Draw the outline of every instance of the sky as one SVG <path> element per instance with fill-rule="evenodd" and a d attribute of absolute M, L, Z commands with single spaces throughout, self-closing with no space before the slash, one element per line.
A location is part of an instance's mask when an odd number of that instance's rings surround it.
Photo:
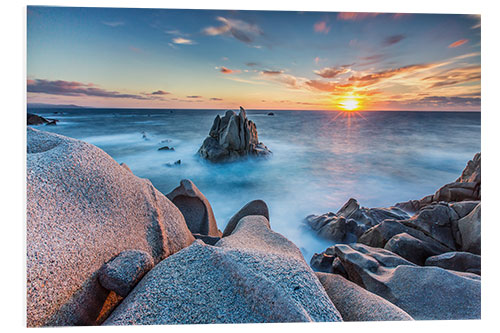
<path fill-rule="evenodd" d="M 481 102 L 480 70 L 481 28 L 479 15 L 378 13 L 259 11 L 99 8 L 27 6 L 27 103 L 72 104 L 92 107 L 222 109 L 243 107 L 250 109 L 348 110 L 434 110 L 479 111 Z"/>

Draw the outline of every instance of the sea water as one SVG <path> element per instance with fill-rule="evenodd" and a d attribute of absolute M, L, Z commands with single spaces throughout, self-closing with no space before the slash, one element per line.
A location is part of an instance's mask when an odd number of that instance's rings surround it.
<path fill-rule="evenodd" d="M 202 160 L 196 153 L 209 131 L 216 114 L 224 115 L 224 110 L 85 109 L 36 109 L 29 112 L 59 120 L 56 126 L 32 126 L 39 129 L 79 139 L 98 146 L 120 163 L 125 162 L 137 176 L 149 179 L 158 190 L 166 194 L 178 186 L 180 181 L 186 178 L 192 180 L 211 203 L 219 229 L 223 230 L 231 216 L 251 200 L 262 199 L 269 205 L 271 227 L 295 243 L 308 261 L 315 252 L 321 252 L 334 243 L 320 238 L 303 223 L 307 215 L 335 212 L 351 197 L 356 198 L 361 205 L 367 207 L 388 207 L 398 202 L 421 198 L 436 191 L 439 187 L 458 178 L 466 164 L 480 149 L 480 113 L 468 112 L 381 112 L 291 111 L 273 111 L 274 117 L 264 110 L 247 110 L 247 117 L 256 123 L 259 139 L 274 153 L 268 159 L 248 159 L 233 163 L 215 164 Z M 175 151 L 158 151 L 163 146 L 175 147 Z M 179 159 L 182 164 L 168 166 Z"/>

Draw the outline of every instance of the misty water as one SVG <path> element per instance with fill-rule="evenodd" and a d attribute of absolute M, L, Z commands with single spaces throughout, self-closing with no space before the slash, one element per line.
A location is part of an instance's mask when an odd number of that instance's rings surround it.
<path fill-rule="evenodd" d="M 201 159 L 195 154 L 208 133 L 216 114 L 223 115 L 224 110 L 49 109 L 30 110 L 44 117 L 59 119 L 57 126 L 36 126 L 32 127 L 79 139 L 98 146 L 120 163 L 125 162 L 137 176 L 149 179 L 159 191 L 166 194 L 179 185 L 181 179 L 187 178 L 193 181 L 211 203 L 219 229 L 223 230 L 229 218 L 248 202 L 255 199 L 263 199 L 269 207 L 271 228 L 292 240 L 309 260 L 313 253 L 322 251 L 333 243 L 315 235 L 303 222 L 306 215 L 336 212 L 352 196 L 364 207 L 387 207 L 399 202 L 422 197 L 433 193 L 441 186 L 455 180 L 475 153 L 480 151 L 480 113 L 450 112 L 380 112 L 345 113 L 330 111 L 273 111 L 275 116 L 269 116 L 267 111 L 247 111 L 248 118 L 256 123 L 259 138 L 274 154 L 268 159 L 252 159 L 226 164 L 212 164 Z M 175 151 L 158 151 L 164 145 L 175 147 Z M 181 165 L 169 167 L 167 163 L 172 163 L 181 159 Z"/>

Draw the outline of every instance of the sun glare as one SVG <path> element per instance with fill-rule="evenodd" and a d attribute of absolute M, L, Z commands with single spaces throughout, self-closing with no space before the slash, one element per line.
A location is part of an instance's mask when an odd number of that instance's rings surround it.
<path fill-rule="evenodd" d="M 359 102 L 357 99 L 353 98 L 348 98 L 350 99 L 346 99 L 339 102 L 339 107 L 343 109 L 344 110 L 351 111 L 355 110 L 359 108 Z"/>

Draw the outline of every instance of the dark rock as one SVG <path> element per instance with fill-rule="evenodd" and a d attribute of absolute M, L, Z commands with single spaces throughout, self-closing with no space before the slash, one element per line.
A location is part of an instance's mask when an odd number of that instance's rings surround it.
<path fill-rule="evenodd" d="M 178 160 L 173 163 L 166 163 L 165 165 L 168 167 L 172 167 L 181 165 L 181 160 Z"/>
<path fill-rule="evenodd" d="M 443 186 L 439 189 L 433 195 L 429 195 L 419 200 L 412 200 L 405 202 L 397 203 L 395 206 L 400 208 L 410 213 L 414 213 L 430 204 L 440 202 L 457 202 L 469 200 L 470 201 L 476 201 L 481 199 L 481 153 L 479 152 L 474 156 L 473 160 L 468 161 L 468 162 L 460 177 L 454 182 Z"/>
<path fill-rule="evenodd" d="M 326 291 L 332 302 L 340 313 L 344 321 L 389 321 L 412 320 L 411 316 L 393 304 L 381 297 L 372 293 L 352 282 L 337 274 L 317 273 L 316 274 Z"/>
<path fill-rule="evenodd" d="M 59 121 L 55 119 L 50 119 L 39 116 L 31 113 L 27 113 L 27 125 L 40 125 L 44 124 L 49 125 L 57 125 L 55 124 Z"/>
<path fill-rule="evenodd" d="M 355 243 L 360 236 L 369 228 L 378 224 L 385 219 L 408 219 L 410 216 L 402 210 L 396 207 L 384 208 L 368 208 L 360 207 L 357 201 L 351 198 L 336 214 L 330 212 L 319 216 L 313 215 L 306 217 L 306 223 L 322 237 L 333 241 L 337 243 Z"/>
<path fill-rule="evenodd" d="M 189 229 L 192 233 L 220 237 L 221 235 L 220 231 L 217 229 L 217 225 L 210 203 L 197 187 L 189 180 L 185 179 L 180 181 L 180 186 L 174 189 L 173 191 L 166 195 L 179 209 L 182 213 Z"/>
<path fill-rule="evenodd" d="M 415 264 L 423 266 L 427 258 L 434 255 L 438 254 L 443 253 L 441 248 L 423 241 L 412 236 L 406 233 L 402 233 L 394 236 L 385 244 L 384 249 L 392 252 L 408 260 Z"/>
<path fill-rule="evenodd" d="M 393 237 L 399 234 L 406 233 L 424 242 L 432 250 L 434 254 L 438 254 L 451 251 L 450 248 L 440 243 L 433 238 L 428 236 L 423 232 L 404 224 L 400 221 L 390 220 L 386 220 L 381 223 L 369 229 L 359 238 L 358 242 L 373 247 L 384 248 L 388 241 Z"/>
<path fill-rule="evenodd" d="M 238 115 L 234 111 L 228 110 L 222 118 L 217 115 L 209 132 L 209 136 L 204 141 L 198 152 L 200 156 L 213 162 L 226 162 L 235 160 L 247 156 L 267 156 L 272 153 L 263 143 L 259 142 L 256 126 L 253 122 L 247 119 L 245 110 L 241 107 Z"/>
<path fill-rule="evenodd" d="M 294 322 L 314 321 L 319 322 L 341 321 L 341 316 L 332 303 L 321 284 L 304 260 L 300 251 L 295 245 L 281 235 L 272 231 L 264 216 L 247 216 L 241 219 L 231 235 L 222 239 L 214 246 L 206 245 L 198 239 L 191 246 L 169 257 L 154 267 L 112 313 L 103 325 L 182 324 Z"/>
<path fill-rule="evenodd" d="M 481 201 L 464 201 L 460 202 L 450 203 L 450 207 L 454 209 L 457 214 L 459 219 L 464 217 L 470 213 L 480 202 Z"/>
<path fill-rule="evenodd" d="M 114 292 L 121 297 L 126 297 L 132 289 L 148 271 L 152 269 L 154 265 L 154 261 L 150 254 L 144 251 L 138 250 L 128 250 L 122 252 L 110 261 L 103 265 L 99 272 L 99 281 L 102 286 L 107 289 Z"/>
<path fill-rule="evenodd" d="M 481 256 L 477 255 L 467 252 L 448 252 L 442 254 L 430 257 L 425 261 L 425 266 L 437 266 L 446 269 L 463 272 L 467 272 L 476 274 L 481 275 Z"/>
<path fill-rule="evenodd" d="M 481 254 L 481 203 L 479 203 L 468 215 L 458 220 L 458 226 L 459 232 L 461 236 L 461 245 L 460 249 L 463 251 L 470 252 L 479 255 Z"/>
<path fill-rule="evenodd" d="M 269 211 L 267 206 L 265 202 L 261 200 L 254 200 L 248 203 L 235 214 L 229 221 L 226 226 L 222 235 L 223 238 L 230 235 L 240 220 L 244 217 L 250 215 L 261 215 L 265 217 L 269 222 Z"/>
<path fill-rule="evenodd" d="M 270 112 L 266 115 L 270 116 L 274 116 L 275 114 L 272 112 Z"/>
<path fill-rule="evenodd" d="M 453 250 L 456 249 L 456 243 L 454 234 L 451 226 L 458 221 L 458 216 L 454 209 L 450 207 L 447 203 L 440 203 L 429 205 L 423 208 L 408 220 L 400 221 L 402 223 L 413 228 L 423 231 L 427 235 L 435 239 L 449 248 Z"/>
<path fill-rule="evenodd" d="M 480 152 L 475 155 L 473 159 L 469 161 L 468 162 L 460 177 L 455 181 L 459 182 L 466 182 L 480 183 L 481 181 L 481 154 Z"/>
<path fill-rule="evenodd" d="M 175 151 L 175 148 L 174 147 L 164 146 L 157 149 L 160 151 Z"/>
<path fill-rule="evenodd" d="M 332 265 L 335 258 L 335 256 L 333 255 L 328 255 L 324 252 L 320 253 L 315 253 L 312 257 L 310 261 L 310 266 L 316 271 L 328 273 L 332 273 Z"/>
<path fill-rule="evenodd" d="M 436 267 L 427 266 L 423 267 L 413 265 L 400 257 L 387 251 L 354 244 L 355 245 L 335 245 L 335 251 L 347 272 L 350 280 L 394 304 L 406 312 L 416 320 L 480 319 L 481 310 L 481 288 L 480 277 L 473 274 L 451 271 Z"/>
<path fill-rule="evenodd" d="M 194 235 L 195 239 L 199 239 L 203 241 L 206 244 L 210 245 L 214 245 L 222 238 L 213 236 L 204 235 L 196 233 L 193 233 L 193 237 Z"/>

